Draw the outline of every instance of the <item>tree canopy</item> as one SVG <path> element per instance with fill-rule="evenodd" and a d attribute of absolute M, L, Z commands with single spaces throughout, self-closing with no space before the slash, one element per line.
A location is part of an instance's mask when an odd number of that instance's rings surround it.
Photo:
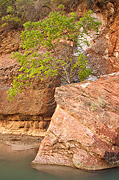
<path fill-rule="evenodd" d="M 73 77 L 77 74 L 81 81 L 91 73 L 91 69 L 87 68 L 87 60 L 85 55 L 81 52 L 77 52 L 77 56 L 74 56 L 74 50 L 76 46 L 82 47 L 79 40 L 85 43 L 89 46 L 88 42 L 84 35 L 88 33 L 91 29 L 97 32 L 98 28 L 101 23 L 97 22 L 95 18 L 91 16 L 92 11 L 88 11 L 80 20 L 77 20 L 77 17 L 75 13 L 69 13 L 67 16 L 63 10 L 59 12 L 51 12 L 48 18 L 41 21 L 35 22 L 28 21 L 24 25 L 25 30 L 21 33 L 22 45 L 24 52 L 19 52 L 13 53 L 13 57 L 19 62 L 20 66 L 19 70 L 20 74 L 16 77 L 14 79 L 13 83 L 12 88 L 10 88 L 8 92 L 9 94 L 8 98 L 13 99 L 18 91 L 19 93 L 29 86 L 30 80 L 37 76 L 42 80 L 46 77 L 51 77 L 59 75 L 68 83 L 73 83 Z M 61 9 L 64 7 L 60 4 L 59 8 Z M 64 50 L 68 48 L 67 52 Z"/>

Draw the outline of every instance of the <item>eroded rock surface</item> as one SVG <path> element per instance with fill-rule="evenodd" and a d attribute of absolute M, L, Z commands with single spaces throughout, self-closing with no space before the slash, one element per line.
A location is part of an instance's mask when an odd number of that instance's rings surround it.
<path fill-rule="evenodd" d="M 83 169 L 93 170 L 97 170 L 102 169 L 113 167 L 118 165 L 119 161 L 119 103 L 119 73 L 103 76 L 97 81 L 93 82 L 85 82 L 58 87 L 55 94 L 57 105 L 57 107 L 53 116 L 46 136 L 42 142 L 38 153 L 33 163 L 46 164 L 50 164 L 63 165 L 75 167 Z"/>
<path fill-rule="evenodd" d="M 8 94 L 7 93 L 8 90 L 11 86 L 12 81 L 14 76 L 17 76 L 19 67 L 18 63 L 10 59 L 10 55 L 7 54 L 0 57 L 0 132 L 3 133 L 24 134 L 33 135 L 40 135 L 40 131 L 45 130 L 46 130 L 49 125 L 50 119 L 53 113 L 56 106 L 54 95 L 55 87 L 60 85 L 60 79 L 58 78 L 51 79 L 47 79 L 41 82 L 38 78 L 34 79 L 31 86 L 25 91 L 24 90 L 21 94 L 17 95 L 15 100 L 11 102 L 7 99 Z"/>
<path fill-rule="evenodd" d="M 119 50 L 118 52 L 119 46 L 119 1 L 117 0 L 109 1 L 111 0 L 103 1 L 97 1 L 97 4 L 94 0 L 92 1 L 87 1 L 87 9 L 91 9 L 94 11 L 93 12 L 92 16 L 96 18 L 98 21 L 102 22 L 102 24 L 99 28 L 99 32 L 97 33 L 91 31 L 86 37 L 89 41 L 90 47 L 86 47 L 86 44 L 83 48 L 83 52 L 87 55 L 88 62 L 88 66 L 92 68 L 93 72 L 93 75 L 98 76 L 115 72 L 119 71 Z M 83 0 L 77 9 L 77 13 L 80 18 L 84 12 L 87 11 L 86 8 L 86 4 Z"/>
<path fill-rule="evenodd" d="M 118 2 L 114 1 L 115 2 L 110 1 L 106 1 L 104 4 L 102 1 L 102 6 L 100 3 L 100 6 L 94 8 L 94 17 L 98 18 L 96 19 L 102 22 L 102 28 L 100 29 L 100 33 L 98 33 L 96 37 L 95 36 L 90 44 L 92 44 L 91 45 L 87 51 L 88 60 L 89 62 L 89 66 L 91 66 L 95 75 L 99 75 L 99 76 L 103 74 L 107 74 L 119 71 L 119 51 L 118 53 L 119 45 L 119 6 Z"/>

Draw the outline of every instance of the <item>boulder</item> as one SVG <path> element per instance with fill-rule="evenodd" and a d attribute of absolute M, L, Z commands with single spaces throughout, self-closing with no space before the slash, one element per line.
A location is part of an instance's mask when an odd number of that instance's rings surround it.
<path fill-rule="evenodd" d="M 40 146 L 39 151 L 33 163 L 62 165 L 74 167 L 82 169 L 91 170 L 97 170 L 109 168 L 114 167 L 119 165 L 119 72 L 114 74 L 106 75 L 102 76 L 99 80 L 93 82 L 85 81 L 80 83 L 63 86 L 56 88 L 55 96 L 57 104 L 56 110 L 52 117 L 50 125 L 48 129 L 47 134 L 43 140 Z"/>

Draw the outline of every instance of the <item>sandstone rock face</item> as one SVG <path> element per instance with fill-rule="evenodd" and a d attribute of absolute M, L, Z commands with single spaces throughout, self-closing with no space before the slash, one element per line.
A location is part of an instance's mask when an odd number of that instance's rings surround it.
<path fill-rule="evenodd" d="M 42 142 L 37 155 L 33 163 L 63 165 L 75 167 L 83 169 L 92 170 L 96 170 L 108 168 L 113 167 L 118 165 L 119 161 L 119 73 L 111 74 L 112 75 L 102 76 L 98 81 L 92 82 L 87 81 L 81 83 L 58 87 L 56 90 L 55 96 L 57 104 L 57 107 L 53 116 L 52 117 L 51 123 L 48 129 L 47 134 Z"/>
<path fill-rule="evenodd" d="M 34 135 L 35 133 L 31 131 L 37 130 L 36 134 L 38 135 L 38 129 L 40 134 L 41 129 L 44 131 L 48 126 L 52 115 L 56 106 L 54 95 L 55 87 L 60 85 L 60 78 L 48 79 L 41 82 L 40 80 L 36 78 L 32 83 L 32 85 L 27 89 L 29 90 L 24 91 L 19 95 L 17 95 L 16 99 L 12 102 L 8 101 L 7 98 L 7 91 L 11 86 L 11 84 L 13 80 L 13 76 L 17 75 L 18 73 L 19 66 L 16 62 L 11 60 L 9 54 L 0 57 L 0 128 L 1 126 L 0 131 L 2 133 L 10 133 L 10 129 L 12 134 L 13 133 L 17 134 L 25 132 L 25 134 Z"/>
<path fill-rule="evenodd" d="M 21 48 L 20 42 L 21 42 L 20 36 L 21 32 L 19 30 L 13 31 L 15 30 L 12 30 L 9 32 L 8 33 L 7 28 L 5 32 L 0 26 L 0 55 L 4 54 L 3 53 L 5 54 L 20 50 Z"/>
<path fill-rule="evenodd" d="M 113 0 L 115 1 L 101 1 L 101 2 L 94 5 L 93 8 L 91 7 L 93 6 L 87 7 L 90 9 L 92 8 L 93 12 L 93 18 L 94 16 L 97 20 L 102 22 L 102 26 L 100 26 L 99 31 L 99 33 L 89 32 L 89 36 L 88 38 L 90 43 L 90 47 L 87 47 L 84 52 L 87 56 L 88 62 L 88 66 L 90 66 L 91 67 L 93 71 L 93 75 L 98 76 L 115 72 L 118 72 L 119 70 L 119 51 L 118 53 L 119 45 L 119 1 L 117 0 Z M 77 12 L 77 13 L 79 16 L 80 17 L 86 10 L 85 6 L 87 5 L 83 2 L 79 5 Z M 88 1 L 90 5 L 90 3 L 92 1 Z"/>
<path fill-rule="evenodd" d="M 112 25 L 110 29 L 110 31 L 109 38 L 110 36 L 109 43 L 109 57 L 108 61 L 110 73 L 111 72 L 119 71 L 119 6 L 117 10 L 118 13 L 113 24 Z"/>

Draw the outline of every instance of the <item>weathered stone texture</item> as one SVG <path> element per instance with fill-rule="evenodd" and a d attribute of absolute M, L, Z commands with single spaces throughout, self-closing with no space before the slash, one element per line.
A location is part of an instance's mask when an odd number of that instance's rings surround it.
<path fill-rule="evenodd" d="M 29 122 L 35 121 L 39 121 L 39 131 L 40 127 L 44 127 L 45 121 L 50 121 L 50 119 L 53 113 L 56 106 L 54 95 L 55 87 L 59 86 L 60 84 L 60 80 L 59 78 L 45 79 L 45 80 L 41 82 L 38 78 L 35 78 L 32 82 L 31 86 L 26 90 L 21 93 L 21 94 L 17 95 L 15 100 L 11 102 L 7 99 L 8 94 L 7 93 L 8 90 L 11 86 L 12 80 L 13 82 L 13 77 L 18 74 L 19 64 L 14 61 L 10 60 L 10 55 L 5 55 L 0 57 L 0 121 L 1 121 L 7 120 L 5 121 L 9 123 L 7 124 L 11 124 L 13 123 L 9 121 L 13 121 L 15 125 L 16 123 L 16 127 L 23 122 L 19 122 L 22 121 L 26 121 L 25 125 L 26 123 L 27 125 L 27 121 L 31 121 Z M 2 128 L 2 122 L 1 123 L 1 127 L 0 131 L 1 133 L 9 131 L 9 126 L 8 128 L 6 124 L 6 131 L 5 128 Z M 15 121 L 19 121 L 17 124 Z M 12 127 L 11 129 L 11 134 L 12 132 Z M 17 132 L 17 128 L 16 129 L 16 133 Z M 18 131 L 20 131 L 19 127 Z M 43 128 L 40 129 L 44 129 L 45 128 Z M 44 122 L 43 124 L 41 123 Z"/>
<path fill-rule="evenodd" d="M 109 61 L 108 59 L 109 68 L 110 72 L 114 72 L 119 71 L 119 19 L 118 21 L 119 17 L 119 13 L 116 15 L 116 17 L 114 23 L 112 24 L 110 28 L 110 32 L 109 37 L 110 37 L 109 42 Z M 119 12 L 119 9 L 118 7 L 117 12 Z"/>
<path fill-rule="evenodd" d="M 97 20 L 102 22 L 102 26 L 100 26 L 99 31 L 100 32 L 95 34 L 91 38 L 92 32 L 88 34 L 90 38 L 91 36 L 90 47 L 86 49 L 85 54 L 86 52 L 87 58 L 89 63 L 87 64 L 92 68 L 94 76 L 98 76 L 115 72 L 118 72 L 119 70 L 119 2 L 118 2 L 115 0 L 113 1 L 115 2 L 110 1 L 102 2 L 98 6 L 94 6 L 93 11 L 94 11 L 93 15 Z"/>
<path fill-rule="evenodd" d="M 36 136 L 44 136 L 46 135 L 46 131 L 49 125 L 50 121 L 41 121 L 37 120 L 39 121 L 29 120 L 21 120 L 23 121 L 19 120 L 20 121 L 16 120 L 8 120 L 4 119 L 6 120 L 0 120 L 0 133 L 3 134 L 25 135 Z"/>
<path fill-rule="evenodd" d="M 108 168 L 112 167 L 117 166 L 119 159 L 117 155 L 119 152 L 119 73 L 106 76 L 102 76 L 98 81 L 93 82 L 89 82 L 89 81 L 76 84 L 66 85 L 68 86 L 62 86 L 56 89 L 55 97 L 57 103 L 57 107 L 53 116 L 46 136 L 43 140 L 36 158 L 33 162 L 43 164 L 54 164 L 70 166 L 74 166 L 78 168 L 92 170 L 96 170 Z M 105 152 L 113 153 L 113 156 L 105 159 Z"/>

